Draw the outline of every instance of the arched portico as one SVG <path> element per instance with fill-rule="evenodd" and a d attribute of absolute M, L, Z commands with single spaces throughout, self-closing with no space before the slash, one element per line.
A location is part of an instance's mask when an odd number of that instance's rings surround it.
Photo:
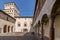
<path fill-rule="evenodd" d="M 8 32 L 7 31 L 7 25 L 4 25 L 3 32 L 4 33 Z"/>
<path fill-rule="evenodd" d="M 10 31 L 10 26 L 8 26 L 8 34 Z"/>
<path fill-rule="evenodd" d="M 52 19 L 51 23 L 50 34 L 50 40 L 60 40 L 60 33 L 59 35 L 60 31 L 60 0 L 56 0 L 56 1 L 52 9 L 51 16 L 51 21 Z"/>
<path fill-rule="evenodd" d="M 41 23 L 42 25 L 42 29 L 41 27 L 42 33 L 42 40 L 43 40 L 43 36 L 44 38 L 48 38 L 46 40 L 49 38 L 49 19 L 47 15 L 48 14 L 44 14 L 42 17 Z"/>

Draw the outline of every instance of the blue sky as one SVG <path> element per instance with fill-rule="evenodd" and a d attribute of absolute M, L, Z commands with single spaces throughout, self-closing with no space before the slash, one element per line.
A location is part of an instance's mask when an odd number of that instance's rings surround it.
<path fill-rule="evenodd" d="M 34 12 L 35 4 L 35 0 L 0 0 L 0 10 L 3 10 L 4 8 L 4 3 L 11 2 L 15 2 L 18 8 L 19 8 L 20 14 L 22 16 L 33 16 Z"/>

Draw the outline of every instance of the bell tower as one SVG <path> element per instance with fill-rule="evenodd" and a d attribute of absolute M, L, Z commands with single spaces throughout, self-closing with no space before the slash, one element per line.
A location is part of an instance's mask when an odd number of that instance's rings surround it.
<path fill-rule="evenodd" d="M 14 2 L 10 2 L 5 4 L 4 5 L 4 10 L 2 11 L 4 11 L 9 15 L 13 17 L 19 16 L 19 10 L 15 3 Z"/>

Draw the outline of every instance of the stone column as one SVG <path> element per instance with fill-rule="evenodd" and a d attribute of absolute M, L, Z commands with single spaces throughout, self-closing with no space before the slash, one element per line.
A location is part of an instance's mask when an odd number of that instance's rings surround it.
<path fill-rule="evenodd" d="M 39 32 L 40 28 L 38 26 L 38 35 L 39 37 Z"/>
<path fill-rule="evenodd" d="M 41 26 L 42 37 L 42 40 L 44 40 L 43 37 L 44 33 L 43 32 L 43 23 L 41 23 L 42 28 Z"/>
<path fill-rule="evenodd" d="M 6 28 L 6 33 L 8 33 L 8 25 Z"/>
<path fill-rule="evenodd" d="M 10 25 L 9 31 L 11 34 L 12 29 Z"/>
<path fill-rule="evenodd" d="M 12 25 L 12 32 L 15 32 L 15 27 L 16 26 Z"/>
<path fill-rule="evenodd" d="M 54 18 L 52 18 L 51 21 L 50 33 L 50 40 L 54 40 Z"/>
<path fill-rule="evenodd" d="M 37 26 L 37 37 L 38 35 L 38 24 Z"/>
<path fill-rule="evenodd" d="M 3 32 L 4 30 L 2 26 L 2 28 L 2 33 L 5 33 Z"/>
<path fill-rule="evenodd" d="M 51 33 L 50 29 L 51 31 L 51 21 L 52 23 L 51 18 L 49 18 L 49 39 L 51 38 L 50 35 L 51 37 L 50 31 Z"/>

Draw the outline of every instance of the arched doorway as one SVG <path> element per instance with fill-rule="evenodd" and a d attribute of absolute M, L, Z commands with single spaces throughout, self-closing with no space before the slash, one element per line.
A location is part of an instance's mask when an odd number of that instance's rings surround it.
<path fill-rule="evenodd" d="M 4 25 L 3 32 L 6 33 L 7 31 L 7 25 Z"/>
<path fill-rule="evenodd" d="M 28 31 L 27 27 L 26 29 L 25 27 L 23 30 L 24 33 L 27 33 Z"/>
<path fill-rule="evenodd" d="M 42 17 L 41 24 L 42 22 L 42 29 L 41 27 L 42 31 L 42 35 L 43 39 L 41 40 L 46 39 L 44 40 L 49 40 L 49 19 L 47 15 L 48 14 L 44 14 Z"/>
<path fill-rule="evenodd" d="M 51 39 L 52 40 L 60 40 L 60 36 L 59 31 L 60 33 L 59 29 L 60 31 L 60 0 L 56 0 L 56 1 L 52 9 L 51 16 L 52 21 L 51 26 L 50 32 L 51 36 L 50 35 Z"/>

